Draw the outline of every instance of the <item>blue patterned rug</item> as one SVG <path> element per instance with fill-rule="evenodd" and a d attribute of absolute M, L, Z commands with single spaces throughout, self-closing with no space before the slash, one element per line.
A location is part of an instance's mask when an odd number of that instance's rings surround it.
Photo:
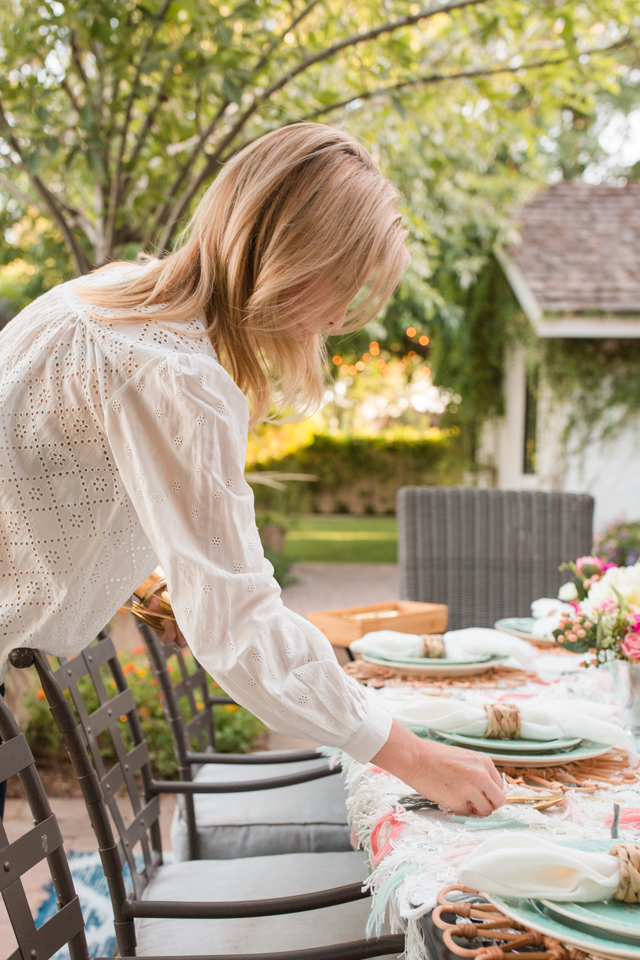
<path fill-rule="evenodd" d="M 79 897 L 85 924 L 85 930 L 89 952 L 93 956 L 112 957 L 114 951 L 115 943 L 113 913 L 106 880 L 98 852 L 82 853 L 70 852 L 68 858 L 74 884 Z M 46 887 L 46 897 L 39 909 L 36 920 L 36 927 L 40 926 L 57 912 L 56 896 L 51 882 Z M 52 960 L 69 960 L 69 952 L 66 946 L 53 955 Z M 125 885 L 130 879 L 130 873 L 125 878 Z"/>

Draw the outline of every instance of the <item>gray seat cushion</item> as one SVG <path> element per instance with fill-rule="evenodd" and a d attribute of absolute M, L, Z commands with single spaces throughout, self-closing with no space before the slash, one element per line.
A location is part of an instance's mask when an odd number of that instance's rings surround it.
<path fill-rule="evenodd" d="M 371 898 L 352 903 L 296 914 L 244 919 L 202 920 L 172 920 L 142 919 L 137 922 L 137 956 L 195 956 L 199 954 L 227 954 L 245 957 L 251 954 L 320 947 L 364 938 L 366 921 L 371 907 Z M 158 900 L 230 901 L 288 896 L 330 888 L 365 880 L 367 873 L 363 853 L 296 854 L 231 860 L 190 861 L 161 866 L 145 893 L 145 899 Z"/>
<path fill-rule="evenodd" d="M 228 859 L 290 853 L 351 851 L 350 830 L 347 824 L 346 789 L 341 774 L 271 790 L 215 795 L 196 795 L 194 799 L 199 845 L 199 858 L 204 859 Z M 328 763 L 324 759 L 320 761 L 259 765 L 209 764 L 201 766 L 194 779 L 199 782 L 222 782 L 263 779 L 310 770 Z M 183 803 L 177 802 L 171 833 L 174 858 L 179 861 L 188 859 L 187 831 Z"/>

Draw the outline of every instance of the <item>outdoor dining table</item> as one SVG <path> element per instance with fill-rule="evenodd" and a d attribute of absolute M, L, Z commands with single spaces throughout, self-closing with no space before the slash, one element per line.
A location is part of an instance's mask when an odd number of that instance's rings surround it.
<path fill-rule="evenodd" d="M 640 774 L 624 752 L 614 748 L 598 759 L 550 767 L 528 767 L 511 763 L 507 757 L 497 764 L 505 783 L 507 803 L 488 817 L 458 816 L 443 810 L 416 795 L 410 787 L 373 764 L 364 765 L 342 754 L 349 797 L 348 806 L 354 841 L 367 852 L 371 869 L 368 881 L 372 894 L 369 933 L 374 934 L 387 914 L 393 929 L 407 931 L 407 960 L 435 960 L 425 940 L 425 922 L 443 888 L 458 883 L 457 869 L 464 859 L 483 840 L 525 830 L 527 835 L 566 844 L 593 843 L 596 850 L 618 833 L 622 840 L 640 840 Z M 359 660 L 345 665 L 345 670 L 361 682 L 377 687 L 385 696 L 421 693 L 463 700 L 521 703 L 536 697 L 565 699 L 575 697 L 611 704 L 614 695 L 605 671 L 579 666 L 579 657 L 543 649 L 529 670 L 502 667 L 483 676 L 434 681 L 394 676 L 381 667 Z M 543 796 L 556 802 L 540 802 Z"/>

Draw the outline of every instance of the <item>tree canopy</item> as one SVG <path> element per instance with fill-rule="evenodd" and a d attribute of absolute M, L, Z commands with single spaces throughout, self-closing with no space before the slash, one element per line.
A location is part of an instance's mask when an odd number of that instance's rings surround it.
<path fill-rule="evenodd" d="M 526 164 L 535 133 L 561 105 L 582 109 L 593 77 L 615 86 L 621 49 L 631 44 L 639 23 L 633 0 L 463 0 L 417 3 L 406 0 L 294 0 L 284 3 L 273 0 L 143 0 L 7 0 L 0 23 L 0 190 L 5 200 L 2 226 L 22 249 L 40 245 L 39 261 L 58 274 L 64 256 L 78 275 L 115 257 L 132 256 L 141 248 L 166 252 L 202 192 L 226 160 L 245 143 L 276 126 L 305 119 L 343 123 L 367 139 L 406 194 L 408 214 L 416 239 L 428 248 L 440 241 L 453 250 L 465 220 L 454 215 L 461 196 L 480 211 L 499 198 L 483 192 L 493 167 L 508 175 Z M 453 156 L 463 160 L 459 173 L 450 169 Z M 439 176 L 442 192 L 429 192 Z M 485 155 L 484 171 L 473 160 Z M 492 216 L 476 216 L 479 226 Z"/>

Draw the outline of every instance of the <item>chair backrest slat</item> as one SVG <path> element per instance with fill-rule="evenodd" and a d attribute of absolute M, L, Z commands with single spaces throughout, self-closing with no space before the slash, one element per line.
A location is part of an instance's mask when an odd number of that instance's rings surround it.
<path fill-rule="evenodd" d="M 19 777 L 35 825 L 10 844 L 2 820 L 0 826 L 0 890 L 18 945 L 8 960 L 47 960 L 68 943 L 71 960 L 90 960 L 84 930 L 84 922 L 63 846 L 63 840 L 56 818 L 51 809 L 26 739 L 20 731 L 6 702 L 0 696 L 0 779 L 8 779 L 15 775 Z M 45 859 L 49 866 L 58 904 L 58 911 L 37 929 L 31 911 L 22 880 L 26 873 Z"/>
<path fill-rule="evenodd" d="M 60 666 L 53 672 L 46 657 L 36 652 L 36 665 L 55 720 L 63 735 L 94 822 L 107 878 L 118 872 L 120 877 L 111 892 L 115 901 L 121 903 L 125 897 L 122 865 L 128 864 L 132 880 L 134 897 L 139 898 L 162 860 L 159 820 L 160 814 L 159 797 L 149 789 L 153 778 L 148 750 L 133 697 L 110 637 L 103 631 L 95 642 L 72 659 L 59 658 Z M 69 694 L 78 719 L 69 717 L 71 707 L 65 698 L 65 691 Z M 131 929 L 125 935 L 131 937 Z"/>
<path fill-rule="evenodd" d="M 529 617 L 531 601 L 543 596 L 555 596 L 568 575 L 558 570 L 561 563 L 588 553 L 592 550 L 594 500 L 590 495 L 554 492 L 493 490 L 437 487 L 404 487 L 398 493 L 400 591 L 402 599 L 444 603 L 449 606 L 449 630 L 472 626 L 490 627 L 501 617 Z"/>

